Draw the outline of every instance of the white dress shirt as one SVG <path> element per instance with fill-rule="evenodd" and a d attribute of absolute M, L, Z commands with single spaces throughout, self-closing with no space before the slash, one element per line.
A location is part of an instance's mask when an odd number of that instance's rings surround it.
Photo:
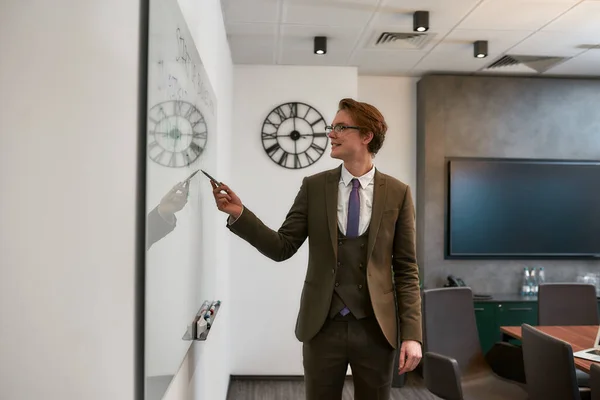
<path fill-rule="evenodd" d="M 359 223 L 358 232 L 359 236 L 365 233 L 370 223 L 372 210 L 374 191 L 374 185 L 375 167 L 373 166 L 370 171 L 360 177 L 354 177 L 342 164 L 341 175 L 338 190 L 338 199 L 337 212 L 338 226 L 341 232 L 345 235 L 346 231 L 348 214 L 349 198 L 352 188 L 351 182 L 353 178 L 357 178 L 360 183 L 359 190 L 360 206 Z"/>

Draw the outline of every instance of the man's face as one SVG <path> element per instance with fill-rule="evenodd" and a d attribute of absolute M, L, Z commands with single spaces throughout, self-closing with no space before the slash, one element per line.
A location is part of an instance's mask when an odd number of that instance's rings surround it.
<path fill-rule="evenodd" d="M 367 145 L 370 140 L 370 137 L 365 138 L 361 137 L 359 129 L 347 128 L 340 132 L 336 132 L 335 129 L 328 135 L 331 141 L 331 157 L 345 161 L 350 161 L 365 152 L 368 152 Z M 339 125 L 349 127 L 356 127 L 357 125 L 350 115 L 346 110 L 339 110 L 331 125 L 335 127 Z"/>

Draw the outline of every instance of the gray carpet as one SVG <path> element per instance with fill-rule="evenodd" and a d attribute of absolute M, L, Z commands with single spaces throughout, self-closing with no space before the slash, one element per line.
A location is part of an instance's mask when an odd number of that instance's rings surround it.
<path fill-rule="evenodd" d="M 305 400 L 304 382 L 300 379 L 276 380 L 252 379 L 238 378 L 232 379 L 227 400 Z M 408 373 L 405 385 L 401 388 L 392 388 L 391 400 L 437 400 L 439 398 L 430 393 L 425 387 L 422 379 L 417 373 Z M 351 378 L 345 381 L 343 396 L 343 400 L 353 400 L 353 384 Z"/>

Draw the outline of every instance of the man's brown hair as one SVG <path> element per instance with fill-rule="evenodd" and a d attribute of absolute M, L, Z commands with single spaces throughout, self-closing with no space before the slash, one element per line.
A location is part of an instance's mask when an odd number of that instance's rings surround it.
<path fill-rule="evenodd" d="M 346 110 L 360 128 L 360 134 L 364 136 L 369 132 L 373 132 L 373 137 L 368 146 L 369 152 L 375 155 L 381 148 L 385 139 L 385 135 L 387 130 L 387 125 L 383 116 L 377 108 L 367 103 L 355 101 L 354 99 L 348 98 L 344 98 L 339 103 L 339 110 Z"/>

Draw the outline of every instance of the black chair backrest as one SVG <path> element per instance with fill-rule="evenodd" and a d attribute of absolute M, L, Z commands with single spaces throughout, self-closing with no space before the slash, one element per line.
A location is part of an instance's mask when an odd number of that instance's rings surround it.
<path fill-rule="evenodd" d="M 600 364 L 592 363 L 590 370 L 590 382 L 591 396 L 591 400 L 600 400 Z"/>
<path fill-rule="evenodd" d="M 424 291 L 423 296 L 424 343 L 425 351 L 429 351 L 453 358 L 458 362 L 463 378 L 467 377 L 472 372 L 489 368 L 485 362 L 481 349 L 476 323 L 472 291 L 469 287 L 444 288 L 430 289 Z"/>
<path fill-rule="evenodd" d="M 595 287 L 590 284 L 568 283 L 547 283 L 539 286 L 538 299 L 538 325 L 599 325 L 598 306 Z"/>
<path fill-rule="evenodd" d="M 551 399 L 572 400 L 580 400 L 579 390 L 575 373 L 575 368 L 572 348 L 568 343 L 544 333 L 527 324 L 522 324 L 522 337 L 523 355 L 529 400 L 547 400 Z"/>

